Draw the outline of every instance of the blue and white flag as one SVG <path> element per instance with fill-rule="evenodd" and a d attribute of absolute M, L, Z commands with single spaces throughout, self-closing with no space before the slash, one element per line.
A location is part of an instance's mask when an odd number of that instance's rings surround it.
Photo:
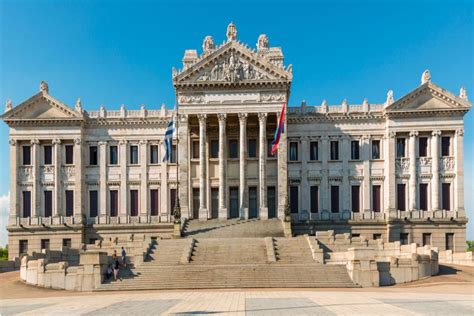
<path fill-rule="evenodd" d="M 172 140 L 175 129 L 175 123 L 174 119 L 176 112 L 176 106 L 175 108 L 175 112 L 170 119 L 168 123 L 167 128 L 165 132 L 163 144 L 164 144 L 165 153 L 163 158 L 163 162 L 168 161 L 170 161 L 171 157 L 172 145 Z"/>

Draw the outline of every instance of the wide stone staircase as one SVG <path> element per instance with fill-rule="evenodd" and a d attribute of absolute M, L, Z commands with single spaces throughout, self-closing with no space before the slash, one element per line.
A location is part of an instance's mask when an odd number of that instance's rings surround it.
<path fill-rule="evenodd" d="M 282 224 L 280 220 L 276 218 L 265 220 L 252 219 L 244 220 L 236 219 L 222 220 L 212 219 L 207 221 L 191 220 L 186 223 L 184 231 L 184 236 L 190 238 L 230 238 L 253 237 L 284 237 L 284 233 Z"/>
<path fill-rule="evenodd" d="M 303 237 L 287 238 L 276 236 L 245 237 L 248 228 L 232 226 L 242 224 L 230 223 L 215 223 L 220 226 L 215 229 L 208 227 L 206 231 L 188 235 L 188 238 L 173 240 L 159 240 L 153 241 L 149 248 L 149 253 L 144 263 L 135 267 L 131 266 L 120 271 L 121 281 L 107 281 L 100 286 L 99 291 L 116 290 L 176 289 L 256 288 L 302 288 L 333 287 L 358 287 L 352 281 L 344 265 L 327 265 L 318 263 L 313 259 L 311 250 L 307 239 Z M 240 234 L 233 232 L 234 238 L 210 237 L 207 233 L 214 235 L 219 229 L 228 229 L 228 226 L 240 231 Z M 270 228 L 271 232 L 276 228 Z"/>

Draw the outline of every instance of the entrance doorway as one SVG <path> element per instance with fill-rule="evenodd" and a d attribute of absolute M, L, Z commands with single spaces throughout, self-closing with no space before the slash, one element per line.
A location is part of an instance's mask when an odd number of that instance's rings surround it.
<path fill-rule="evenodd" d="M 276 190 L 275 186 L 269 186 L 267 189 L 267 198 L 268 216 L 269 218 L 273 218 L 276 217 Z"/>
<path fill-rule="evenodd" d="M 230 218 L 238 218 L 239 216 L 239 188 L 237 187 L 230 187 L 229 190 L 229 194 Z"/>
<path fill-rule="evenodd" d="M 249 187 L 249 218 L 255 218 L 258 216 L 257 197 L 257 187 Z"/>
<path fill-rule="evenodd" d="M 200 193 L 199 188 L 193 188 L 193 210 L 193 218 L 198 220 L 199 216 L 200 196 Z"/>

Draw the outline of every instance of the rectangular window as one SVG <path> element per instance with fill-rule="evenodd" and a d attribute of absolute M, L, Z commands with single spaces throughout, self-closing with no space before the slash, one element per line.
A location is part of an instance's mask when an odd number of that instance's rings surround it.
<path fill-rule="evenodd" d="M 339 160 L 339 142 L 337 141 L 331 141 L 330 144 L 330 160 Z"/>
<path fill-rule="evenodd" d="M 98 150 L 97 146 L 89 146 L 89 165 L 94 166 L 96 166 L 98 163 Z"/>
<path fill-rule="evenodd" d="M 409 243 L 409 234 L 407 233 L 400 233 L 400 244 L 403 245 L 408 245 Z"/>
<path fill-rule="evenodd" d="M 339 211 L 339 186 L 331 186 L 331 212 L 334 213 L 338 213 Z"/>
<path fill-rule="evenodd" d="M 151 189 L 150 192 L 150 215 L 152 216 L 156 216 L 158 215 L 159 205 L 159 193 L 158 189 Z"/>
<path fill-rule="evenodd" d="M 19 240 L 19 253 L 20 255 L 24 255 L 25 253 L 25 256 L 28 252 L 28 240 Z"/>
<path fill-rule="evenodd" d="M 236 140 L 229 140 L 229 158 L 238 158 L 238 141 Z"/>
<path fill-rule="evenodd" d="M 110 196 L 110 216 L 113 217 L 117 217 L 118 215 L 118 190 L 110 190 L 109 194 Z"/>
<path fill-rule="evenodd" d="M 71 239 L 69 238 L 64 238 L 62 241 L 62 246 L 65 247 L 71 248 Z"/>
<path fill-rule="evenodd" d="M 381 210 L 381 186 L 379 185 L 373 185 L 372 188 L 372 206 L 373 212 L 380 212 Z"/>
<path fill-rule="evenodd" d="M 445 238 L 445 249 L 448 250 L 454 250 L 454 233 L 446 233 Z"/>
<path fill-rule="evenodd" d="M 360 212 L 360 186 L 358 185 L 353 185 L 351 188 L 351 194 L 352 208 L 352 212 Z"/>
<path fill-rule="evenodd" d="M 290 186 L 290 205 L 291 213 L 293 214 L 297 214 L 299 205 L 298 204 L 299 200 L 298 193 L 298 187 L 296 186 Z"/>
<path fill-rule="evenodd" d="M 93 190 L 89 191 L 89 205 L 90 217 L 97 217 L 98 215 L 98 191 L 96 190 Z"/>
<path fill-rule="evenodd" d="M 255 218 L 258 216 L 257 201 L 257 187 L 253 186 L 252 186 L 248 188 L 249 191 L 248 196 L 249 202 L 248 200 L 249 210 L 249 218 Z"/>
<path fill-rule="evenodd" d="M 214 218 L 218 218 L 218 203 L 219 189 L 217 188 L 211 188 L 211 217 Z"/>
<path fill-rule="evenodd" d="M 130 164 L 138 164 L 138 146 L 136 145 L 130 145 Z"/>
<path fill-rule="evenodd" d="M 74 164 L 74 149 L 73 145 L 65 145 L 65 164 L 71 165 L 69 164 Z"/>
<path fill-rule="evenodd" d="M 138 190 L 130 190 L 130 215 L 133 216 L 138 216 Z"/>
<path fill-rule="evenodd" d="M 176 145 L 172 145 L 171 147 L 172 149 L 170 155 L 170 163 L 176 163 L 177 161 L 177 151 L 176 153 L 177 148 Z"/>
<path fill-rule="evenodd" d="M 22 147 L 23 165 L 25 165 L 26 166 L 31 165 L 31 146 L 24 146 Z"/>
<path fill-rule="evenodd" d="M 373 240 L 378 240 L 382 239 L 382 234 L 378 233 L 377 234 L 373 234 Z"/>
<path fill-rule="evenodd" d="M 74 214 L 74 191 L 72 190 L 66 190 L 65 193 L 66 211 L 66 216 L 73 216 Z"/>
<path fill-rule="evenodd" d="M 290 142 L 289 156 L 289 160 L 292 161 L 298 161 L 298 143 L 296 142 Z"/>
<path fill-rule="evenodd" d="M 405 200 L 406 202 L 405 195 L 406 197 L 405 188 L 405 184 L 397 184 L 397 209 L 401 211 L 406 211 L 406 205 Z"/>
<path fill-rule="evenodd" d="M 442 209 L 445 210 L 451 210 L 451 201 L 450 196 L 451 194 L 450 183 L 442 183 Z"/>
<path fill-rule="evenodd" d="M 50 240 L 48 239 L 41 239 L 41 249 L 44 249 L 49 250 L 50 244 Z"/>
<path fill-rule="evenodd" d="M 317 161 L 318 159 L 318 142 L 314 141 L 313 141 L 311 142 L 310 143 L 310 161 Z"/>
<path fill-rule="evenodd" d="M 428 138 L 426 137 L 419 137 L 418 142 L 418 149 L 419 157 L 425 157 L 427 156 L 428 148 Z"/>
<path fill-rule="evenodd" d="M 249 139 L 248 142 L 248 157 L 251 158 L 256 158 L 257 156 L 257 143 L 256 139 Z"/>
<path fill-rule="evenodd" d="M 47 217 L 51 217 L 52 215 L 52 191 L 44 191 L 44 216 Z"/>
<path fill-rule="evenodd" d="M 193 140 L 192 143 L 192 159 L 199 159 L 199 141 L 197 140 Z"/>
<path fill-rule="evenodd" d="M 380 140 L 372 140 L 372 159 L 380 159 L 381 155 L 380 154 Z"/>
<path fill-rule="evenodd" d="M 451 139 L 448 135 L 447 137 L 442 137 L 441 140 L 441 148 L 442 152 L 441 153 L 442 156 L 450 156 L 450 147 Z"/>
<path fill-rule="evenodd" d="M 359 150 L 360 146 L 359 145 L 359 141 L 351 141 L 351 160 L 358 160 L 360 159 Z"/>
<path fill-rule="evenodd" d="M 211 140 L 210 149 L 210 158 L 218 158 L 219 150 L 219 141 L 217 140 Z"/>
<path fill-rule="evenodd" d="M 423 233 L 422 236 L 422 246 L 431 245 L 431 233 Z"/>
<path fill-rule="evenodd" d="M 172 215 L 173 213 L 175 208 L 176 202 L 176 191 L 177 193 L 176 189 L 170 189 L 170 204 L 171 208 L 170 209 Z"/>
<path fill-rule="evenodd" d="M 113 145 L 109 147 L 109 161 L 110 165 L 117 165 L 118 163 L 118 147 L 115 145 Z"/>
<path fill-rule="evenodd" d="M 272 154 L 273 140 L 274 139 L 267 139 L 267 157 L 274 157 L 274 154 Z"/>
<path fill-rule="evenodd" d="M 396 143 L 397 154 L 397 158 L 401 158 L 405 157 L 405 138 L 397 138 Z"/>
<path fill-rule="evenodd" d="M 419 184 L 419 190 L 420 206 L 420 210 L 427 211 L 428 209 L 428 184 L 424 183 L 420 183 L 422 184 Z"/>
<path fill-rule="evenodd" d="M 158 156 L 159 152 L 158 145 L 150 145 L 150 164 L 158 164 L 159 162 L 159 158 Z"/>
<path fill-rule="evenodd" d="M 52 163 L 52 146 L 50 145 L 46 145 L 43 147 L 44 151 L 44 165 L 51 165 Z"/>
<path fill-rule="evenodd" d="M 31 191 L 24 191 L 22 192 L 23 198 L 23 217 L 26 218 L 31 216 Z"/>
<path fill-rule="evenodd" d="M 276 189 L 274 186 L 270 186 L 268 187 L 267 188 L 267 198 L 268 216 L 269 218 L 273 218 L 276 217 Z"/>
<path fill-rule="evenodd" d="M 311 186 L 310 189 L 310 195 L 311 193 L 310 201 L 311 213 L 317 213 L 319 210 L 319 187 L 317 186 Z"/>
<path fill-rule="evenodd" d="M 200 199 L 200 189 L 198 188 L 193 188 L 192 194 L 193 198 L 193 217 L 194 219 L 198 219 L 199 217 Z"/>

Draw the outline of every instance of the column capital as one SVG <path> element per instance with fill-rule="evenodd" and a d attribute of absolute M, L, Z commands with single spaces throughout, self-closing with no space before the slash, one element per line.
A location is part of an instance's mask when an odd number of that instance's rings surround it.
<path fill-rule="evenodd" d="M 435 130 L 432 132 L 432 136 L 435 137 L 439 137 L 441 135 L 441 131 L 439 130 Z"/>
<path fill-rule="evenodd" d="M 139 142 L 140 145 L 144 145 L 148 144 L 148 140 L 143 139 L 142 138 Z"/>
<path fill-rule="evenodd" d="M 248 115 L 247 113 L 238 113 L 239 122 L 242 124 L 246 123 L 246 122 Z"/>
<path fill-rule="evenodd" d="M 258 118 L 260 123 L 265 123 L 267 119 L 268 113 L 258 113 Z"/>
<path fill-rule="evenodd" d="M 197 116 L 200 124 L 204 124 L 206 123 L 207 115 L 208 114 L 198 114 Z"/>
<path fill-rule="evenodd" d="M 225 122 L 227 118 L 227 114 L 225 113 L 219 113 L 217 114 L 218 120 L 220 123 Z"/>
<path fill-rule="evenodd" d="M 98 144 L 100 147 L 105 146 L 107 145 L 107 141 L 99 141 Z"/>
<path fill-rule="evenodd" d="M 74 144 L 77 145 L 81 145 L 82 141 L 81 138 L 75 138 L 74 140 Z"/>
<path fill-rule="evenodd" d="M 119 141 L 119 145 L 127 145 L 128 141 L 127 140 L 123 140 L 123 139 Z"/>
<path fill-rule="evenodd" d="M 52 143 L 54 145 L 60 145 L 61 143 L 61 139 L 56 139 L 58 138 L 54 139 L 53 138 Z"/>
<path fill-rule="evenodd" d="M 320 137 L 321 141 L 329 141 L 329 137 L 330 136 L 324 135 Z"/>
<path fill-rule="evenodd" d="M 179 122 L 183 122 L 184 123 L 188 121 L 188 114 L 179 114 Z"/>
<path fill-rule="evenodd" d="M 464 129 L 457 129 L 456 131 L 456 135 L 462 137 L 464 134 Z"/>
<path fill-rule="evenodd" d="M 410 137 L 417 137 L 419 133 L 417 132 L 419 131 L 411 131 L 409 134 Z"/>
<path fill-rule="evenodd" d="M 31 145 L 39 145 L 40 141 L 37 139 L 33 139 L 30 141 Z"/>
<path fill-rule="evenodd" d="M 367 135 L 362 135 L 361 140 L 363 141 L 370 140 L 372 137 L 372 135 L 371 135 L 365 134 Z"/>
<path fill-rule="evenodd" d="M 9 139 L 9 144 L 12 146 L 16 146 L 18 142 L 17 141 L 16 139 Z"/>
<path fill-rule="evenodd" d="M 388 133 L 388 137 L 391 138 L 395 138 L 397 133 L 395 131 L 391 131 Z"/>

